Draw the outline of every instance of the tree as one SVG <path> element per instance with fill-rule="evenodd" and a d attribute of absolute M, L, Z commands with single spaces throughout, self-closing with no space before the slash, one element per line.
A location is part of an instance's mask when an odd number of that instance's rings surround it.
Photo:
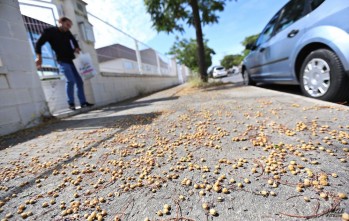
<path fill-rule="evenodd" d="M 177 37 L 177 40 L 171 48 L 169 54 L 174 55 L 175 55 L 180 63 L 185 65 L 191 69 L 197 72 L 199 71 L 199 64 L 198 60 L 197 51 L 198 46 L 195 39 L 186 40 L 188 39 L 179 40 Z M 211 66 L 212 64 L 212 54 L 215 54 L 214 50 L 208 47 L 207 44 L 207 40 L 205 40 L 204 43 L 204 56 L 206 64 L 206 65 Z"/>
<path fill-rule="evenodd" d="M 224 56 L 224 57 L 221 61 L 221 65 L 225 68 L 227 69 L 232 67 L 234 66 L 238 66 L 241 62 L 243 58 L 243 56 L 239 54 L 234 54 L 236 55 L 228 55 Z"/>
<path fill-rule="evenodd" d="M 164 31 L 168 33 L 175 31 L 183 32 L 184 30 L 183 24 L 184 22 L 190 26 L 194 26 L 196 33 L 197 53 L 199 70 L 202 81 L 207 82 L 207 74 L 206 70 L 207 66 L 205 62 L 205 53 L 202 29 L 202 25 L 217 23 L 219 17 L 214 13 L 224 10 L 225 2 L 229 0 L 225 0 L 153 0 L 144 0 L 147 11 L 151 16 L 153 24 L 157 31 Z"/>
<path fill-rule="evenodd" d="M 247 37 L 246 36 L 243 42 L 240 43 L 245 47 L 249 44 L 254 44 L 256 41 L 259 35 L 260 34 L 254 34 L 256 35 L 252 35 Z M 245 49 L 242 53 L 243 54 L 243 58 L 247 56 L 250 51 L 250 50 Z"/>

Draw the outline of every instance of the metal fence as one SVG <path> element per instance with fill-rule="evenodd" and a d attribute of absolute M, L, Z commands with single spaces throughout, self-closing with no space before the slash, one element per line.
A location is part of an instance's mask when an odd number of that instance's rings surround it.
<path fill-rule="evenodd" d="M 96 41 L 95 43 L 101 72 L 120 74 L 135 74 L 148 75 L 171 76 L 176 75 L 175 69 L 172 66 L 171 59 L 143 43 L 114 26 L 109 23 L 90 13 L 88 13 L 90 23 L 92 23 Z"/>
<path fill-rule="evenodd" d="M 49 43 L 45 43 L 42 48 L 42 57 L 43 61 L 42 68 L 38 70 L 38 75 L 42 78 L 55 78 L 59 77 L 62 73 L 58 66 L 55 54 L 51 47 Z M 35 45 L 43 30 L 49 27 L 52 27 L 52 25 L 46 23 L 30 17 L 23 15 L 22 16 L 25 25 L 28 37 L 29 38 L 31 47 L 34 59 L 36 58 L 35 47 Z"/>

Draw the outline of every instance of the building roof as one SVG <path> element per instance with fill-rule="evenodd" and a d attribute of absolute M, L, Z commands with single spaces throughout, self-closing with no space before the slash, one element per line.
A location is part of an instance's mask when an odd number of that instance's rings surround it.
<path fill-rule="evenodd" d="M 99 62 L 104 62 L 112 60 L 117 59 L 123 58 L 135 61 L 137 62 L 137 58 L 136 51 L 123 45 L 119 44 L 114 44 L 112 45 L 111 45 L 96 49 L 98 57 Z M 143 63 L 152 65 L 157 66 L 157 58 L 156 51 L 150 48 L 142 50 L 140 50 L 140 54 L 142 62 Z M 168 64 L 165 62 L 160 58 L 159 57 L 161 67 L 163 67 L 167 68 Z"/>

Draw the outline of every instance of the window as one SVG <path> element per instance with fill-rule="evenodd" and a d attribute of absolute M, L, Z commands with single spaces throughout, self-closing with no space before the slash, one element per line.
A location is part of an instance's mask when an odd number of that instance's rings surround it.
<path fill-rule="evenodd" d="M 305 5 L 307 1 L 308 0 L 293 0 L 295 1 L 291 1 L 286 5 L 282 11 L 282 14 L 279 22 L 275 31 L 276 33 L 285 29 L 292 24 L 304 16 L 305 8 L 306 8 Z"/>
<path fill-rule="evenodd" d="M 85 12 L 84 8 L 85 9 L 84 5 L 78 2 L 76 2 L 77 9 L 81 12 L 85 13 L 83 12 Z"/>
<path fill-rule="evenodd" d="M 311 10 L 313 11 L 314 10 L 324 2 L 326 0 L 312 0 L 311 3 Z"/>
<path fill-rule="evenodd" d="M 271 20 L 264 29 L 263 31 L 258 38 L 256 42 L 256 47 L 258 47 L 262 44 L 268 41 L 271 37 L 272 36 L 275 25 L 279 17 L 280 13 L 279 11 Z"/>
<path fill-rule="evenodd" d="M 133 69 L 133 65 L 132 62 L 126 61 L 123 62 L 124 69 L 128 70 L 132 70 Z"/>

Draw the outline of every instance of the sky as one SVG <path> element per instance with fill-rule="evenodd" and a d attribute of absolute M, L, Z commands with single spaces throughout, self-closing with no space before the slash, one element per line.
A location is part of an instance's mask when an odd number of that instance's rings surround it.
<path fill-rule="evenodd" d="M 118 43 L 126 46 L 135 49 L 135 40 L 139 41 L 138 48 L 141 50 L 150 47 L 164 55 L 166 55 L 175 41 L 176 35 L 181 39 L 196 38 L 194 27 L 185 26 L 185 31 L 183 34 L 176 32 L 169 34 L 162 32 L 158 33 L 152 26 L 152 22 L 150 16 L 146 11 L 144 0 L 84 0 L 87 4 L 87 11 L 91 14 L 97 17 L 89 16 L 89 22 L 92 24 L 96 40 L 95 44 L 96 48 Z M 203 27 L 204 38 L 208 40 L 208 46 L 216 52 L 212 60 L 213 65 L 218 65 L 225 55 L 234 54 L 240 54 L 244 49 L 241 42 L 248 36 L 260 33 L 264 27 L 271 18 L 288 0 L 232 0 L 227 2 L 223 12 L 216 12 L 219 17 L 218 23 L 207 25 Z M 22 13 L 46 22 L 52 23 L 49 18 L 51 11 L 40 8 L 40 12 L 31 7 L 22 4 L 21 9 Z M 41 6 L 49 7 L 51 0 L 43 0 L 39 1 L 29 0 L 20 0 L 21 3 L 28 3 L 39 2 Z M 57 15 L 57 8 L 52 11 Z"/>
<path fill-rule="evenodd" d="M 271 18 L 288 0 L 242 0 L 234 1 L 235 0 L 226 2 L 225 11 L 216 13 L 219 17 L 219 23 L 208 25 L 203 27 L 204 38 L 208 40 L 208 46 L 213 49 L 217 53 L 213 57 L 213 65 L 219 64 L 221 59 L 226 55 L 233 54 L 240 54 L 244 49 L 241 43 L 247 36 L 253 35 L 261 32 L 264 27 Z M 167 34 L 164 32 L 157 33 L 152 26 L 150 16 L 146 11 L 143 0 L 86 0 L 88 13 L 89 12 L 106 21 L 119 29 L 163 54 L 167 53 L 175 41 L 175 37 L 184 38 L 196 38 L 194 27 L 185 26 L 185 33 L 174 32 L 173 34 Z M 99 41 L 107 45 L 106 34 L 99 34 L 105 40 Z M 93 25 L 101 25 L 93 21 L 92 17 L 88 17 Z M 111 36 L 116 34 L 114 29 L 109 37 L 112 39 L 116 39 Z M 100 37 L 96 36 L 98 43 Z M 95 35 L 97 35 L 95 27 Z"/>

